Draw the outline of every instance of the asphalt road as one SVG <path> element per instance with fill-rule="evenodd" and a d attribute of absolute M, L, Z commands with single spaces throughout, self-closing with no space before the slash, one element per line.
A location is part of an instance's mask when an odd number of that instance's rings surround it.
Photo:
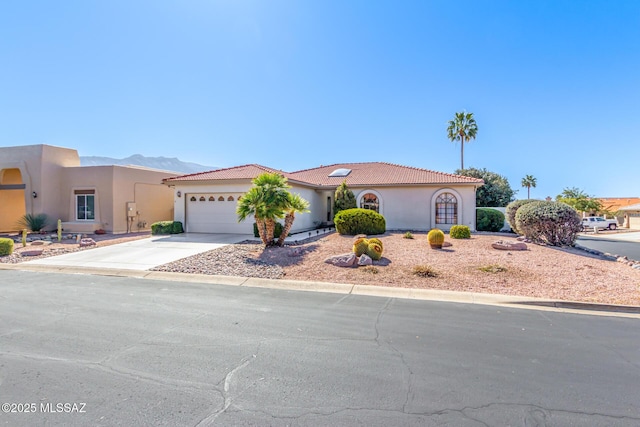
<path fill-rule="evenodd" d="M 15 405 L 1 407 L 22 413 L 0 413 L 0 425 L 183 426 L 218 425 L 332 426 L 351 425 L 378 426 L 508 426 L 640 426 L 640 320 L 462 304 L 156 281 L 144 279 L 6 271 L 0 271 L 0 402 Z"/>
<path fill-rule="evenodd" d="M 630 259 L 636 260 L 640 260 L 640 242 L 636 241 L 630 241 L 620 240 L 618 236 L 613 236 L 617 238 L 597 237 L 593 237 L 587 234 L 585 234 L 578 237 L 576 244 L 585 247 L 603 252 L 622 256 L 626 256 Z"/>

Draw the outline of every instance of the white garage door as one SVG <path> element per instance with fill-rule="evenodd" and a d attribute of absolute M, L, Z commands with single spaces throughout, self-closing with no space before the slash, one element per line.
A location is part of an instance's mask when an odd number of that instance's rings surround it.
<path fill-rule="evenodd" d="M 638 230 L 640 230 L 640 213 L 630 213 L 629 221 L 629 225 L 631 229 Z"/>
<path fill-rule="evenodd" d="M 253 222 L 250 217 L 241 223 L 237 223 L 236 207 L 239 193 L 190 193 L 186 195 L 186 231 L 197 233 L 228 233 L 253 234 Z"/>

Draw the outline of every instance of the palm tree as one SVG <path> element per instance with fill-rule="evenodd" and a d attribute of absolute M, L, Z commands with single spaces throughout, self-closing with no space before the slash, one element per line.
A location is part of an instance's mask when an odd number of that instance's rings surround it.
<path fill-rule="evenodd" d="M 295 217 L 295 213 L 302 213 L 309 212 L 308 208 L 309 202 L 296 193 L 293 194 L 289 193 L 289 197 L 288 204 L 286 211 L 284 226 L 282 231 L 277 242 L 277 246 L 283 246 L 285 239 L 292 227 Z"/>
<path fill-rule="evenodd" d="M 531 187 L 536 188 L 537 182 L 536 178 L 531 175 L 527 175 L 522 179 L 521 183 L 522 187 L 527 187 L 528 192 L 528 196 L 527 199 L 530 199 L 530 189 Z"/>
<path fill-rule="evenodd" d="M 236 211 L 239 221 L 243 221 L 250 215 L 254 216 L 260 237 L 265 246 L 272 246 L 274 243 L 274 235 L 276 220 L 285 216 L 290 203 L 290 193 L 286 190 L 290 188 L 285 177 L 277 173 L 264 173 L 252 180 L 254 186 L 239 200 Z"/>
<path fill-rule="evenodd" d="M 477 130 L 477 125 L 472 113 L 468 113 L 464 111 L 455 113 L 455 119 L 449 121 L 447 130 L 448 132 L 448 137 L 451 142 L 460 141 L 461 143 L 461 169 L 464 170 L 464 143 L 476 138 Z"/>

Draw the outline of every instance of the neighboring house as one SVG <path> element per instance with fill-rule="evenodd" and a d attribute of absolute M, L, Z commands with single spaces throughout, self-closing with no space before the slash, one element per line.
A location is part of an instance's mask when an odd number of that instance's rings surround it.
<path fill-rule="evenodd" d="M 631 205 L 619 208 L 617 211 L 623 213 L 624 219 L 623 226 L 630 229 L 640 230 L 640 203 Z"/>
<path fill-rule="evenodd" d="M 619 224 L 623 226 L 628 227 L 628 222 L 623 211 L 621 211 L 621 207 L 622 208 L 637 204 L 640 204 L 640 198 L 628 197 L 626 198 L 599 198 L 599 200 L 602 204 L 603 209 L 608 212 L 616 214 L 615 218 L 616 218 Z"/>
<path fill-rule="evenodd" d="M 254 164 L 240 166 L 165 179 L 165 184 L 172 188 L 175 194 L 174 219 L 183 223 L 187 232 L 216 233 L 253 233 L 253 221 L 238 222 L 236 212 L 237 200 L 252 187 L 251 180 L 264 172 L 275 172 L 284 175 L 292 187 L 291 191 L 297 193 L 310 202 L 310 213 L 296 216 L 292 231 L 297 232 L 311 229 L 332 222 L 335 188 L 345 180 L 356 197 L 358 207 L 375 210 L 385 217 L 388 230 L 402 230 L 425 231 L 435 227 L 445 230 L 456 224 L 465 224 L 475 231 L 476 213 L 476 188 L 484 184 L 481 179 L 380 162 L 336 164 L 289 173 Z"/>
<path fill-rule="evenodd" d="M 90 233 L 99 228 L 111 233 L 124 233 L 128 231 L 148 230 L 153 222 L 173 219 L 173 192 L 161 183 L 163 179 L 177 174 L 170 172 L 130 166 L 99 166 L 81 167 L 77 150 L 46 145 L 30 145 L 13 147 L 0 147 L 0 232 L 11 232 L 18 231 L 17 221 L 26 214 L 46 214 L 51 222 L 46 229 L 54 231 L 58 219 L 62 220 L 64 232 Z"/>

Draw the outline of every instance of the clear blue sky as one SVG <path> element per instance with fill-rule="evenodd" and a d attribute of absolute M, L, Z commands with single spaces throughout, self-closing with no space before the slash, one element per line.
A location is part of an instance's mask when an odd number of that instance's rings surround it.
<path fill-rule="evenodd" d="M 346 161 L 384 161 L 449 172 L 460 167 L 460 147 L 446 139 L 447 121 L 463 109 L 474 113 L 479 127 L 477 139 L 465 146 L 465 166 L 490 169 L 507 177 L 520 199 L 527 196 L 519 181 L 528 173 L 539 181 L 531 197 L 556 196 L 565 187 L 578 187 L 593 195 L 604 197 L 640 196 L 638 128 L 640 124 L 640 1 L 539 0 L 481 1 L 264 0 L 260 1 L 175 0 L 43 1 L 4 1 L 0 6 L 0 146 L 47 144 L 75 148 L 81 154 L 123 158 L 133 154 L 168 157 L 221 167 L 255 162 L 287 171 Z"/>

